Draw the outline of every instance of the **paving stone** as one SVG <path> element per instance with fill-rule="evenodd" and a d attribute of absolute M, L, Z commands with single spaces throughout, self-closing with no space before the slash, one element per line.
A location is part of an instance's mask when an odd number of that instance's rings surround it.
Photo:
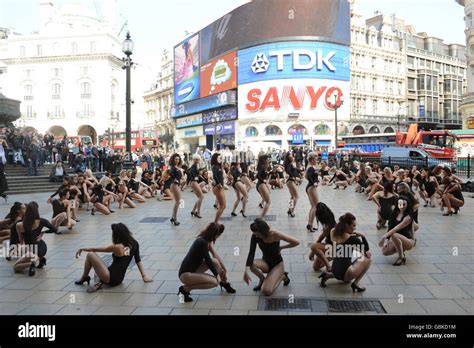
<path fill-rule="evenodd" d="M 136 307 L 115 306 L 101 306 L 92 314 L 95 315 L 128 315 L 132 313 L 136 308 Z"/>
<path fill-rule="evenodd" d="M 434 296 L 435 298 L 440 299 L 452 299 L 465 298 L 469 298 L 470 296 L 463 291 L 460 287 L 453 285 L 430 285 L 426 287 Z"/>
<path fill-rule="evenodd" d="M 39 315 L 43 316 L 46 315 L 51 315 L 58 314 L 56 313 L 64 307 L 62 305 L 54 304 L 32 304 L 24 309 L 24 310 L 16 314 L 21 315 L 34 315 L 32 316 Z"/>
<path fill-rule="evenodd" d="M 123 305 L 126 306 L 130 306 L 134 307 L 139 306 L 155 306 L 159 304 L 165 295 L 161 294 L 152 294 L 136 293 L 131 295 Z"/>
<path fill-rule="evenodd" d="M 98 306 L 90 306 L 86 305 L 76 304 L 75 305 L 71 304 L 72 305 L 67 305 L 57 312 L 56 315 L 91 315 L 95 313 L 99 308 Z"/>
<path fill-rule="evenodd" d="M 380 299 L 382 305 L 388 314 L 403 314 L 422 315 L 427 313 L 421 305 L 415 300 L 411 299 L 404 299 L 401 304 L 397 299 Z"/>
<path fill-rule="evenodd" d="M 25 308 L 29 306 L 29 304 L 25 303 L 0 303 L 0 315 L 13 315 L 17 314 L 25 309 Z"/>
<path fill-rule="evenodd" d="M 172 308 L 152 307 L 136 307 L 136 309 L 130 314 L 133 315 L 168 315 L 174 309 Z"/>
<path fill-rule="evenodd" d="M 425 310 L 429 314 L 446 315 L 450 315 L 467 314 L 467 312 L 453 300 L 447 299 L 444 300 L 440 299 L 426 300 L 428 299 L 422 299 L 417 301 Z"/>

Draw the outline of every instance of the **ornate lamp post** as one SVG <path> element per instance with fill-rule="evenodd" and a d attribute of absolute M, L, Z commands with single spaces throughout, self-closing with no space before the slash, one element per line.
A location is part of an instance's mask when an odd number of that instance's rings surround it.
<path fill-rule="evenodd" d="M 130 73 L 133 63 L 130 57 L 133 53 L 134 45 L 129 32 L 127 32 L 126 38 L 123 43 L 122 51 L 127 57 L 122 59 L 124 63 L 123 69 L 127 70 L 126 71 L 126 125 L 125 129 L 126 137 L 126 152 L 131 155 L 131 75 Z"/>

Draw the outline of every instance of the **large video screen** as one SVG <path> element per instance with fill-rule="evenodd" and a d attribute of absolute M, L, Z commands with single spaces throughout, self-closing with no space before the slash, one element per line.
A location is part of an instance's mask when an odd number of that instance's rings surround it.
<path fill-rule="evenodd" d="M 180 104 L 200 97 L 200 82 L 199 35 L 197 34 L 182 42 L 174 48 L 174 98 L 175 104 Z"/>
<path fill-rule="evenodd" d="M 201 98 L 228 90 L 237 88 L 237 52 L 233 52 L 215 59 L 201 66 L 201 71 L 200 80 L 201 86 L 200 88 Z"/>
<path fill-rule="evenodd" d="M 210 60 L 232 50 L 239 49 L 270 42 L 285 38 L 295 39 L 297 37 L 310 37 L 318 41 L 326 41 L 346 45 L 350 45 L 350 8 L 348 0 L 254 0 L 251 2 L 243 5 L 234 10 L 200 31 L 201 41 L 201 63 L 206 63 Z"/>

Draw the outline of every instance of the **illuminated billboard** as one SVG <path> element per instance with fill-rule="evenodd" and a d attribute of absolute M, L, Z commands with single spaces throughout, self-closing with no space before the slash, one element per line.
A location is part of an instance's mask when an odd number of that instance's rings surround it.
<path fill-rule="evenodd" d="M 174 100 L 175 104 L 180 104 L 200 97 L 200 84 L 199 39 L 199 35 L 197 34 L 182 42 L 174 48 Z"/>
<path fill-rule="evenodd" d="M 201 98 L 228 90 L 237 88 L 237 52 L 233 52 L 215 59 L 201 66 L 200 84 L 200 94 Z"/>
<path fill-rule="evenodd" d="M 200 31 L 201 41 L 201 62 L 206 63 L 212 59 L 232 50 L 245 48 L 260 44 L 279 41 L 284 38 L 294 41 L 298 37 L 303 37 L 317 41 L 324 41 L 346 45 L 350 45 L 350 6 L 348 0 L 255 0 L 239 7 L 227 14 Z"/>
<path fill-rule="evenodd" d="M 303 120 L 322 120 L 333 119 L 335 114 L 334 110 L 335 96 L 337 96 L 337 106 L 341 101 L 341 97 L 344 97 L 346 101 L 350 100 L 350 87 L 349 82 L 345 81 L 318 79 L 284 79 L 282 80 L 276 80 L 264 81 L 240 85 L 238 89 L 239 109 L 239 120 L 285 120 L 289 117 L 296 115 Z M 348 101 L 338 109 L 338 120 L 342 121 L 349 120 L 350 112 Z"/>
<path fill-rule="evenodd" d="M 239 85 L 259 81 L 303 78 L 326 79 L 345 81 L 350 81 L 350 51 L 348 46 L 339 45 L 322 42 L 303 42 L 284 42 L 262 45 L 239 51 L 238 56 L 239 65 L 238 68 L 238 81 Z"/>
<path fill-rule="evenodd" d="M 190 115 L 198 113 L 206 110 L 218 108 L 223 106 L 232 105 L 236 104 L 236 91 L 226 91 L 205 98 L 201 98 L 190 102 L 174 106 L 171 107 L 170 113 L 171 117 L 178 117 Z"/>

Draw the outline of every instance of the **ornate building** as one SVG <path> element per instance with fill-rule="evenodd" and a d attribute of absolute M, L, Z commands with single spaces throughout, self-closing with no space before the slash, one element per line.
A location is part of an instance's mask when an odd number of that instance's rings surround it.
<path fill-rule="evenodd" d="M 160 141 L 166 139 L 165 143 L 170 142 L 175 130 L 175 123 L 170 117 L 170 110 L 173 103 L 173 61 L 172 56 L 168 50 L 164 50 L 161 61 L 161 69 L 156 83 L 151 86 L 149 91 L 145 92 L 143 96 L 145 105 L 145 113 L 144 128 L 149 129 L 156 129 Z"/>
<path fill-rule="evenodd" d="M 123 93 L 123 79 L 121 55 L 121 43 L 118 39 L 115 21 L 116 0 L 102 0 L 103 17 L 87 7 L 74 4 L 65 5 L 58 9 L 54 5 L 52 0 L 40 1 L 40 27 L 38 32 L 26 35 L 11 33 L 7 35 L 0 35 L 0 65 L 5 64 L 7 72 L 0 81 L 5 93 L 22 101 L 21 109 L 22 117 L 20 123 L 37 129 L 40 133 L 51 132 L 57 136 L 66 135 L 90 135 L 94 141 L 108 128 L 122 128 L 120 114 L 121 104 L 118 99 Z"/>
<path fill-rule="evenodd" d="M 463 124 L 463 129 L 474 129 L 474 52 L 474 0 L 456 0 L 459 4 L 465 8 L 465 19 L 466 27 L 465 31 L 466 35 L 466 44 L 468 49 L 466 50 L 467 70 L 467 89 L 464 94 L 462 102 L 460 106 L 460 110 L 462 114 Z"/>

